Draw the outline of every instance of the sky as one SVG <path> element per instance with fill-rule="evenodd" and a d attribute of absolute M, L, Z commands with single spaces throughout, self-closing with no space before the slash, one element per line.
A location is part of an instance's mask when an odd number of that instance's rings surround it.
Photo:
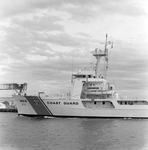
<path fill-rule="evenodd" d="M 117 92 L 124 96 L 135 98 L 135 97 L 142 98 L 148 97 L 148 0 L 65 0 L 12 0 L 0 0 L 0 83 L 28 83 L 27 94 L 37 94 L 37 92 L 43 91 L 46 93 L 69 91 L 71 83 L 71 74 L 76 71 L 89 67 L 91 63 L 95 64 L 96 59 L 93 57 L 91 52 L 96 48 L 101 48 L 103 47 L 101 43 L 105 42 L 105 35 L 108 34 L 108 40 L 113 41 L 113 49 L 109 49 L 109 66 L 107 74 L 107 80 L 114 85 Z M 8 95 L 8 91 L 0 91 L 0 95 L 7 92 Z"/>

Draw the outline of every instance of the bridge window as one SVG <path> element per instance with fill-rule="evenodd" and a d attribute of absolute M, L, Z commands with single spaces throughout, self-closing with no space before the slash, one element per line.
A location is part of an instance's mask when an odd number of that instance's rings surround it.
<path fill-rule="evenodd" d="M 148 101 L 116 101 L 121 105 L 148 105 Z"/>
<path fill-rule="evenodd" d="M 91 78 L 91 75 L 88 75 L 89 78 Z"/>

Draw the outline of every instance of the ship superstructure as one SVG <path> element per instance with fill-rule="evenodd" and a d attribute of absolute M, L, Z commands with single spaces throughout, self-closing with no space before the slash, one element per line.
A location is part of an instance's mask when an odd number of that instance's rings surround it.
<path fill-rule="evenodd" d="M 43 95 L 36 96 L 18 95 L 14 95 L 14 99 L 16 100 L 16 104 L 18 109 L 18 114 L 28 116 L 42 116 L 65 117 L 92 117 L 123 118 L 148 118 L 148 100 L 126 99 L 120 99 L 117 92 L 114 91 L 114 86 L 109 84 L 106 79 L 107 72 L 108 66 L 108 45 L 112 43 L 107 40 L 107 34 L 106 37 L 105 46 L 104 51 L 96 48 L 92 55 L 96 58 L 96 65 L 93 70 L 89 71 L 85 70 L 79 71 L 78 73 L 72 74 L 71 89 L 71 93 L 57 94 L 53 94 L 47 97 Z M 104 73 L 104 77 L 100 73 L 100 59 L 104 56 L 106 64 Z"/>

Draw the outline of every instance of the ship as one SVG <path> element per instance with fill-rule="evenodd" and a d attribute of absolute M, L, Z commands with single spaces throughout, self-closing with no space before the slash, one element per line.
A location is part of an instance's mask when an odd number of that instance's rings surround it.
<path fill-rule="evenodd" d="M 98 118 L 148 118 L 148 100 L 144 99 L 128 99 L 120 98 L 118 93 L 115 90 L 114 85 L 112 85 L 107 81 L 106 76 L 108 68 L 108 55 L 109 45 L 112 45 L 112 42 L 108 41 L 106 33 L 106 39 L 104 44 L 104 48 L 105 49 L 101 50 L 97 48 L 91 53 L 96 59 L 96 65 L 91 67 L 93 68 L 89 70 L 80 70 L 76 73 L 72 73 L 71 84 L 71 91 L 66 93 L 60 94 L 53 93 L 49 95 L 41 94 L 41 93 L 37 96 L 30 95 L 24 94 L 13 95 L 18 111 L 18 115 L 26 116 L 31 117 L 43 116 L 58 117 L 75 117 Z M 101 76 L 100 71 L 101 64 L 100 61 L 102 57 L 106 65 L 104 72 L 104 76 Z"/>

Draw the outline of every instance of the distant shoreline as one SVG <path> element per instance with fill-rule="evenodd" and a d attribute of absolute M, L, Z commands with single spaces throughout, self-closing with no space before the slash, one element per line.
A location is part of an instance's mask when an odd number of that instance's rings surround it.
<path fill-rule="evenodd" d="M 4 109 L 0 108 L 0 112 L 17 112 L 17 109 L 12 109 L 6 108 Z"/>

